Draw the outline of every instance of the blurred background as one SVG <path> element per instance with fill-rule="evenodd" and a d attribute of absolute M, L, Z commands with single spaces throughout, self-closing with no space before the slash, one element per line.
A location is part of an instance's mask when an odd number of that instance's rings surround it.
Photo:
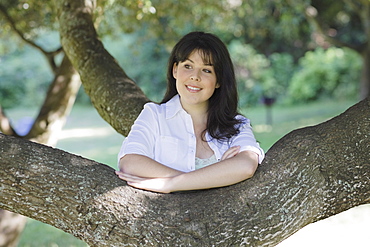
<path fill-rule="evenodd" d="M 114 56 L 125 71 L 140 87 L 151 100 L 160 102 L 166 88 L 166 69 L 168 56 L 174 43 L 183 35 L 196 29 L 217 34 L 227 45 L 234 63 L 237 77 L 240 101 L 239 110 L 251 120 L 256 137 L 265 151 L 291 130 L 323 122 L 341 113 L 355 103 L 369 95 L 370 27 L 364 24 L 370 22 L 370 14 L 365 15 L 363 11 L 370 8 L 370 1 L 340 0 L 255 1 L 229 0 L 216 1 L 210 0 L 196 1 L 142 0 L 130 1 L 111 0 L 97 2 L 96 15 L 96 28 L 107 50 Z M 49 89 L 64 56 L 60 43 L 54 1 L 18 0 L 0 0 L 0 106 L 19 135 L 27 135 L 41 109 Z M 117 154 L 124 137 L 114 131 L 98 114 L 91 104 L 82 86 L 78 91 L 71 112 L 66 114 L 66 124 L 59 134 L 56 147 L 115 167 Z M 370 207 L 365 205 L 308 226 L 279 245 L 280 247 L 295 246 L 369 246 L 370 238 L 364 231 L 370 227 Z M 52 227 L 33 220 L 27 220 L 27 224 L 21 236 L 19 246 L 87 246 L 72 236 Z"/>

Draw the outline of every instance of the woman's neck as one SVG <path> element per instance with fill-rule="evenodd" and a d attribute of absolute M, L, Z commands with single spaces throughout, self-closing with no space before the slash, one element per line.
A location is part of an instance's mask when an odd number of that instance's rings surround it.
<path fill-rule="evenodd" d="M 184 104 L 180 99 L 181 104 L 183 108 L 188 114 L 192 116 L 193 119 L 201 119 L 205 117 L 205 119 L 207 118 L 208 110 L 208 104 L 206 103 L 199 105 L 201 104 L 188 105 L 190 104 Z"/>
<path fill-rule="evenodd" d="M 191 116 L 195 128 L 198 129 L 199 127 L 205 129 L 205 128 L 207 124 L 207 115 L 208 117 L 207 109 L 202 109 L 198 107 L 194 107 L 196 108 L 188 108 L 184 110 Z"/>

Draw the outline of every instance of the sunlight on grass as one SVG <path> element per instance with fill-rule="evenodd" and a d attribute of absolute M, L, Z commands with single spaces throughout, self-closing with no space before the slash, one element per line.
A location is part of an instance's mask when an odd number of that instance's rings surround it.
<path fill-rule="evenodd" d="M 59 138 L 59 140 L 61 140 L 69 138 L 74 138 L 93 137 L 100 137 L 109 136 L 111 133 L 112 132 L 110 127 L 102 127 L 100 128 L 79 128 L 63 130 L 60 135 Z"/>
<path fill-rule="evenodd" d="M 278 245 L 276 247 L 310 247 L 314 246 L 319 247 L 329 247 L 333 246 L 338 247 L 368 247 L 370 242 L 370 235 L 368 234 L 370 227 L 370 205 L 361 205 L 363 206 L 356 207 L 342 213 L 312 224 L 308 225 Z"/>
<path fill-rule="evenodd" d="M 22 234 L 21 239 L 18 246 L 21 247 L 87 247 L 88 245 L 82 241 L 65 232 L 54 227 L 32 219 L 29 219 L 27 223 L 26 227 Z"/>

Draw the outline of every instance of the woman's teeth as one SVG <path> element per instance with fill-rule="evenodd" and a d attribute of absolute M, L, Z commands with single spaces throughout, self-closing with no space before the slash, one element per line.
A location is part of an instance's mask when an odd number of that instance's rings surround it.
<path fill-rule="evenodd" d="M 201 89 L 197 87 L 187 86 L 187 88 L 189 88 L 191 90 L 200 91 Z"/>

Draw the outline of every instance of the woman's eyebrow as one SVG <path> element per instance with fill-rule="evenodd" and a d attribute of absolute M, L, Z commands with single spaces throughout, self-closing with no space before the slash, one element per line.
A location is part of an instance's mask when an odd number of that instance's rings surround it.
<path fill-rule="evenodd" d="M 204 63 L 204 65 L 209 66 L 213 66 L 213 64 L 211 63 Z M 191 61 L 189 62 L 193 63 L 195 62 L 188 58 L 185 60 Z"/>

